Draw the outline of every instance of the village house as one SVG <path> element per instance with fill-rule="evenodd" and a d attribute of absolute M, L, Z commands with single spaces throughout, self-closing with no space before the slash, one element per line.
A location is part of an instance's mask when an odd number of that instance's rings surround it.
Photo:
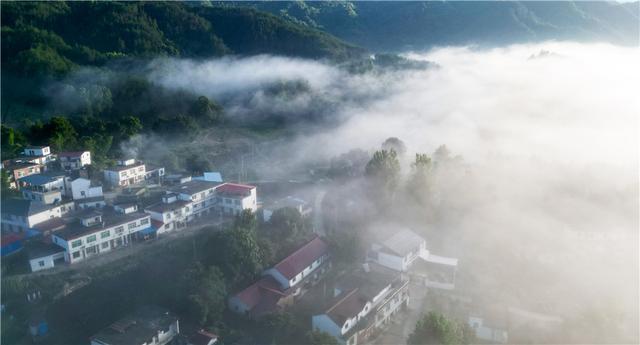
<path fill-rule="evenodd" d="M 78 200 L 88 198 L 94 198 L 103 196 L 103 191 L 102 186 L 97 185 L 92 181 L 86 178 L 80 177 L 69 182 L 69 185 L 72 197 L 74 200 Z"/>
<path fill-rule="evenodd" d="M 236 215 L 243 211 L 248 209 L 253 212 L 257 212 L 257 198 L 256 187 L 254 186 L 232 183 L 223 183 L 216 187 L 216 192 L 219 210 L 222 214 L 229 215 Z"/>
<path fill-rule="evenodd" d="M 402 229 L 378 243 L 373 243 L 371 249 L 368 253 L 368 259 L 381 265 L 401 272 L 406 272 L 417 258 L 423 257 L 427 257 L 429 253 L 426 247 L 426 241 L 421 237 L 412 231 L 407 229 Z"/>
<path fill-rule="evenodd" d="M 323 240 L 316 236 L 273 267 L 263 272 L 263 277 L 253 284 L 231 297 L 228 303 L 230 310 L 253 317 L 258 317 L 264 314 L 280 310 L 293 303 L 295 298 L 300 297 L 308 287 L 316 284 L 329 267 L 329 247 Z"/>
<path fill-rule="evenodd" d="M 57 155 L 58 159 L 61 169 L 66 170 L 77 170 L 91 164 L 91 155 L 90 151 L 68 151 L 64 152 L 59 152 Z"/>
<path fill-rule="evenodd" d="M 218 338 L 219 337 L 215 334 L 202 329 L 197 332 L 188 338 L 188 345 L 213 345 L 217 342 Z"/>
<path fill-rule="evenodd" d="M 411 269 L 416 278 L 422 278 L 425 286 L 439 289 L 452 290 L 455 286 L 455 278 L 458 264 L 458 260 L 455 258 L 440 256 L 430 252 L 427 248 L 426 240 L 409 229 L 403 229 L 389 236 L 379 236 L 384 240 L 374 242 L 367 254 L 367 261 L 375 263 L 400 272 L 406 272 Z"/>
<path fill-rule="evenodd" d="M 32 241 L 27 245 L 26 249 L 28 256 L 31 272 L 35 272 L 52 268 L 57 264 L 61 264 L 65 262 L 64 257 L 65 252 L 63 248 L 52 243 L 48 243 L 40 241 Z"/>
<path fill-rule="evenodd" d="M 409 297 L 408 280 L 403 278 L 399 272 L 374 264 L 365 264 L 362 270 L 345 276 L 335 284 L 332 298 L 323 312 L 312 317 L 312 326 L 314 330 L 325 332 L 335 337 L 339 344 L 353 345 L 367 343 L 373 340 L 404 310 L 408 307 Z"/>
<path fill-rule="evenodd" d="M 42 165 L 46 165 L 53 160 L 51 153 L 50 146 L 28 146 L 23 151 L 24 159 L 25 157 L 28 161 Z"/>
<path fill-rule="evenodd" d="M 168 193 L 163 196 L 161 202 L 155 204 L 145 208 L 145 212 L 149 214 L 151 218 L 153 229 L 154 227 L 157 236 L 170 231 L 182 229 L 187 226 L 187 221 L 192 218 L 193 210 L 193 202 L 185 200 L 178 199 L 178 195 L 174 193 Z"/>
<path fill-rule="evenodd" d="M 196 218 L 213 213 L 216 209 L 217 204 L 216 189 L 221 184 L 212 182 L 192 180 L 188 182 L 175 186 L 168 192 L 176 195 L 178 200 L 189 202 L 193 204 L 190 208 L 192 213 L 187 217 L 186 222 Z"/>
<path fill-rule="evenodd" d="M 304 200 L 291 196 L 287 196 L 287 197 L 273 202 L 266 205 L 262 208 L 262 217 L 264 222 L 268 222 L 275 211 L 284 208 L 291 208 L 295 209 L 299 212 L 302 217 L 307 217 L 311 215 L 312 209 L 310 205 Z"/>
<path fill-rule="evenodd" d="M 78 221 L 69 224 L 63 229 L 51 234 L 52 242 L 63 248 L 65 252 L 65 261 L 72 264 L 92 256 L 107 252 L 120 247 L 128 245 L 135 239 L 137 233 L 150 228 L 150 218 L 147 214 L 138 212 L 122 213 L 106 209 L 100 210 L 87 210 L 78 215 Z"/>
<path fill-rule="evenodd" d="M 146 165 L 145 180 L 146 180 L 150 183 L 158 184 L 162 184 L 165 174 L 165 169 L 164 167 L 154 166 L 148 164 Z"/>
<path fill-rule="evenodd" d="M 180 332 L 178 319 L 174 314 L 167 310 L 157 306 L 149 305 L 140 307 L 130 314 L 115 322 L 91 337 L 91 345 L 165 345 L 172 341 Z"/>
<path fill-rule="evenodd" d="M 108 168 L 103 171 L 105 180 L 113 187 L 123 187 L 143 182 L 146 177 L 146 168 L 144 163 L 136 161 L 135 159 L 125 159 L 123 160 L 119 160 L 117 165 L 114 167 Z"/>
<path fill-rule="evenodd" d="M 18 180 L 18 182 L 24 198 L 41 202 L 47 204 L 52 204 L 60 201 L 67 195 L 66 182 L 69 179 L 63 174 L 50 172 L 46 173 L 36 174 L 24 177 Z"/>
<path fill-rule="evenodd" d="M 37 201 L 20 199 L 10 199 L 2 202 L 2 218 L 1 223 L 3 232 L 23 233 L 29 237 L 39 230 L 40 225 L 45 224 L 55 218 L 59 218 L 74 210 L 75 206 L 73 202 L 63 202 L 56 204 L 45 204 Z"/>
<path fill-rule="evenodd" d="M 18 187 L 17 181 L 21 178 L 27 176 L 35 174 L 40 174 L 44 169 L 42 165 L 34 163 L 12 160 L 7 160 L 2 163 L 2 169 L 6 170 L 9 178 L 9 187 L 13 189 L 17 189 Z"/>

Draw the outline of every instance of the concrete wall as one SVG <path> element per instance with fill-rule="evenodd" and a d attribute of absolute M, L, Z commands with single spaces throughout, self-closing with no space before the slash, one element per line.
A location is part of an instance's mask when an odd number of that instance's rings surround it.
<path fill-rule="evenodd" d="M 64 258 L 64 252 L 59 252 L 61 253 L 57 253 L 50 255 L 46 256 L 29 260 L 30 266 L 32 272 L 36 272 L 42 270 L 53 268 L 55 260 L 62 258 Z"/>

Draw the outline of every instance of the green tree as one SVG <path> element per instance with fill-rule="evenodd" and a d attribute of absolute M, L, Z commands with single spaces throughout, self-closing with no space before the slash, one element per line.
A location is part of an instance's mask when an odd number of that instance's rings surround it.
<path fill-rule="evenodd" d="M 309 233 L 309 226 L 298 210 L 290 207 L 286 207 L 274 211 L 267 225 L 267 229 L 268 237 L 275 242 L 282 241 L 288 244 L 294 244 L 298 242 L 301 237 L 303 237 Z"/>
<path fill-rule="evenodd" d="M 416 324 L 414 331 L 408 336 L 407 344 L 411 345 L 434 344 L 451 345 L 470 344 L 474 340 L 471 331 L 466 324 L 462 324 L 447 318 L 441 314 L 434 312 L 430 312 L 423 316 Z"/>
<path fill-rule="evenodd" d="M 192 316 L 201 324 L 211 324 L 220 320 L 225 307 L 226 287 L 223 274 L 217 267 L 211 266 L 206 269 L 199 264 L 194 268 L 187 271 L 182 278 L 186 289 L 187 295 L 186 305 Z"/>
<path fill-rule="evenodd" d="M 338 345 L 337 339 L 329 334 L 325 332 L 317 331 L 313 330 L 306 334 L 306 344 L 313 345 Z"/>
<path fill-rule="evenodd" d="M 208 263 L 220 267 L 226 277 L 232 284 L 239 285 L 250 281 L 263 269 L 263 253 L 257 241 L 255 232 L 247 229 L 241 228 L 236 229 L 232 228 L 223 231 L 214 233 L 210 238 L 208 242 L 208 248 L 210 248 L 207 258 Z"/>
<path fill-rule="evenodd" d="M 407 186 L 408 194 L 414 197 L 418 202 L 426 202 L 426 197 L 430 191 L 430 187 L 433 166 L 431 158 L 424 154 L 416 153 L 415 161 L 412 164 L 412 173 L 408 181 Z"/>
<path fill-rule="evenodd" d="M 385 150 L 389 151 L 393 150 L 394 151 L 401 157 L 406 153 L 406 146 L 404 142 L 398 138 L 396 137 L 390 137 L 383 142 L 381 146 L 382 149 Z"/>
<path fill-rule="evenodd" d="M 399 181 L 400 167 L 396 151 L 392 150 L 387 151 L 387 150 L 376 151 L 371 159 L 367 164 L 365 170 L 365 174 L 373 184 L 372 191 L 377 192 L 379 200 L 383 202 L 390 202 L 392 198 Z"/>
<path fill-rule="evenodd" d="M 347 266 L 357 262 L 359 249 L 358 244 L 359 243 L 357 235 L 355 233 L 339 231 L 334 231 L 329 234 L 327 238 L 328 243 L 331 249 L 333 259 L 336 264 L 341 265 L 345 265 Z"/>
<path fill-rule="evenodd" d="M 191 115 L 195 117 L 202 125 L 208 125 L 218 123 L 222 119 L 223 109 L 221 106 L 216 103 L 211 101 L 205 96 L 200 96 L 194 103 L 191 109 Z"/>
<path fill-rule="evenodd" d="M 61 116 L 54 116 L 46 124 L 38 123 L 34 124 L 30 129 L 30 136 L 35 143 L 42 144 L 47 144 L 51 146 L 54 151 L 62 151 L 76 148 L 77 142 L 77 133 L 73 125 L 68 118 Z"/>
<path fill-rule="evenodd" d="M 247 230 L 251 232 L 255 232 L 257 225 L 257 219 L 255 213 L 250 209 L 246 209 L 241 212 L 235 216 L 233 228 L 237 230 Z"/>

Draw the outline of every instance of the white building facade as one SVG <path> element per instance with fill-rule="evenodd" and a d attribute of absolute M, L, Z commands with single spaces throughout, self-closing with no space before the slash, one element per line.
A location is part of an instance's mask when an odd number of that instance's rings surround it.
<path fill-rule="evenodd" d="M 111 186 L 118 187 L 123 187 L 143 182 L 145 180 L 146 172 L 145 164 L 131 159 L 127 160 L 120 160 L 117 166 L 110 168 L 104 170 L 104 178 Z"/>
<path fill-rule="evenodd" d="M 57 154 L 58 158 L 58 162 L 63 170 L 77 170 L 91 164 L 91 155 L 90 151 L 78 151 L 74 152 L 61 152 Z"/>

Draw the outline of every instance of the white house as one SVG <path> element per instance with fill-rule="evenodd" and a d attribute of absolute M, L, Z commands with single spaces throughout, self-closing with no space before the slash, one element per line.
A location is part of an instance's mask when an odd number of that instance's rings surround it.
<path fill-rule="evenodd" d="M 287 196 L 287 197 L 276 201 L 267 205 L 262 208 L 263 221 L 268 222 L 275 211 L 284 208 L 293 208 L 297 210 L 303 217 L 307 217 L 311 214 L 312 210 L 310 206 L 305 200 L 291 196 Z"/>
<path fill-rule="evenodd" d="M 101 211 L 95 210 L 88 210 L 77 217 L 80 219 L 73 224 L 68 224 L 66 228 L 58 231 L 52 234 L 52 242 L 65 249 L 65 261 L 69 263 L 75 263 L 92 256 L 107 252 L 113 249 L 128 245 L 134 239 L 137 232 L 144 230 L 150 227 L 150 218 L 148 214 L 138 212 L 126 214 L 122 214 L 106 210 Z"/>
<path fill-rule="evenodd" d="M 178 318 L 169 311 L 160 307 L 151 305 L 148 305 L 138 308 L 132 313 L 117 321 L 110 325 L 91 337 L 91 345 L 164 345 L 170 343 L 180 333 L 179 322 Z"/>
<path fill-rule="evenodd" d="M 313 275 L 317 269 L 329 260 L 329 250 L 328 246 L 323 240 L 316 236 L 312 240 L 301 247 L 271 268 L 265 271 L 263 275 L 270 275 L 285 289 L 291 288 L 299 284 L 308 277 Z"/>
<path fill-rule="evenodd" d="M 91 155 L 90 151 L 67 151 L 65 152 L 61 152 L 57 154 L 59 164 L 63 170 L 77 170 L 83 167 L 91 164 Z"/>
<path fill-rule="evenodd" d="M 118 186 L 122 187 L 143 182 L 146 176 L 146 168 L 144 163 L 135 161 L 134 159 L 118 160 L 118 165 L 104 170 L 104 179 L 112 186 Z"/>
<path fill-rule="evenodd" d="M 28 157 L 28 161 L 38 164 L 45 165 L 51 161 L 52 161 L 51 151 L 49 146 L 28 146 L 23 151 L 24 156 Z"/>
<path fill-rule="evenodd" d="M 187 218 L 187 222 L 207 214 L 213 213 L 216 209 L 218 202 L 216 194 L 216 189 L 219 185 L 218 183 L 194 180 L 175 186 L 169 192 L 176 194 L 178 200 L 192 202 L 191 213 Z"/>
<path fill-rule="evenodd" d="M 94 198 L 103 196 L 103 191 L 102 186 L 97 186 L 93 185 L 92 181 L 88 179 L 81 177 L 73 180 L 69 183 L 71 191 L 72 197 L 75 201 L 76 200 L 87 198 Z"/>
<path fill-rule="evenodd" d="M 380 242 L 372 244 L 371 248 L 367 256 L 369 261 L 375 262 L 383 266 L 399 271 L 404 272 L 408 270 L 415 260 L 421 257 L 428 257 L 429 253 L 426 247 L 426 241 L 420 236 L 408 229 L 402 229 Z"/>
<path fill-rule="evenodd" d="M 308 284 L 315 285 L 329 266 L 329 258 L 328 245 L 317 236 L 278 263 L 273 267 L 264 271 L 262 278 L 246 288 L 230 297 L 228 303 L 229 309 L 234 312 L 248 315 L 252 317 L 258 317 L 264 314 L 277 311 L 286 305 L 291 304 L 296 296 L 301 296 L 303 287 Z"/>
<path fill-rule="evenodd" d="M 256 187 L 248 185 L 231 183 L 223 183 L 216 187 L 215 189 L 217 196 L 219 210 L 224 214 L 235 215 L 245 210 L 249 209 L 256 213 L 257 209 L 257 198 Z"/>
<path fill-rule="evenodd" d="M 52 268 L 57 264 L 64 263 L 64 249 L 52 243 L 46 243 L 38 241 L 31 241 L 26 248 L 27 250 L 31 271 L 34 272 Z"/>
<path fill-rule="evenodd" d="M 31 189 L 24 189 L 21 191 L 24 199 L 35 201 L 45 204 L 53 204 L 58 203 L 62 201 L 62 193 L 58 190 L 42 191 Z"/>
<path fill-rule="evenodd" d="M 21 190 L 26 189 L 35 192 L 44 193 L 52 191 L 59 191 L 62 196 L 67 196 L 66 183 L 68 178 L 63 174 L 45 173 L 43 174 L 35 174 L 23 177 L 17 180 Z"/>
<path fill-rule="evenodd" d="M 314 330 L 325 332 L 335 337 L 340 344 L 354 345 L 366 343 L 370 341 L 393 321 L 396 315 L 408 307 L 409 299 L 408 280 L 401 277 L 399 273 L 377 265 L 367 266 L 363 271 L 350 274 L 338 281 L 334 287 L 334 296 L 328 308 L 322 313 L 312 316 L 312 326 Z"/>
<path fill-rule="evenodd" d="M 173 193 L 169 193 L 163 196 L 162 201 L 149 207 L 145 208 L 145 212 L 151 216 L 153 226 L 156 230 L 156 235 L 160 235 L 163 233 L 184 228 L 187 226 L 187 221 L 192 219 L 193 211 L 193 202 L 185 200 L 179 200 L 177 194 Z"/>
<path fill-rule="evenodd" d="M 62 202 L 58 204 L 54 204 L 48 205 L 37 201 L 18 199 L 11 199 L 2 202 L 2 217 L 1 222 L 3 231 L 12 232 L 25 232 L 36 229 L 38 225 L 55 218 L 59 218 L 74 210 L 75 206 L 73 202 Z"/>

